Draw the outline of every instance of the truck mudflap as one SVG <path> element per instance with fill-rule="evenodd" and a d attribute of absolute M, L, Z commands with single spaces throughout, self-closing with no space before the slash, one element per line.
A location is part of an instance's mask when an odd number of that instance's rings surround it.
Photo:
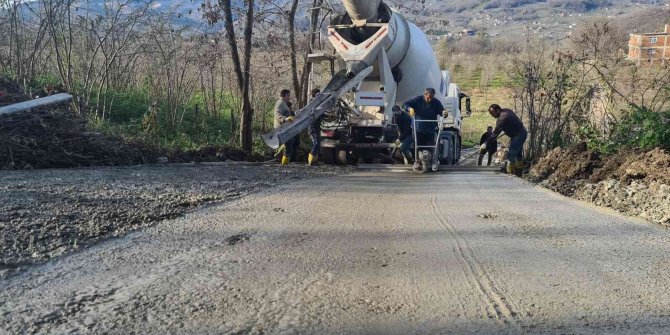
<path fill-rule="evenodd" d="M 359 71 L 355 76 L 349 78 L 346 70 L 338 71 L 321 93 L 314 98 L 303 108 L 297 114 L 294 121 L 290 123 L 286 123 L 281 127 L 261 137 L 267 145 L 275 149 L 285 143 L 292 138 L 296 136 L 322 115 L 335 106 L 338 100 L 366 78 L 372 71 L 374 67 L 368 66 Z"/>

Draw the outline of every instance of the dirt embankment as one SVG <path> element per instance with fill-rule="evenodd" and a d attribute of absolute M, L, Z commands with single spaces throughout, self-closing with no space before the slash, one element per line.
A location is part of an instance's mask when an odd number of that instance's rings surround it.
<path fill-rule="evenodd" d="M 529 174 L 529 179 L 564 195 L 592 202 L 598 205 L 612 208 L 629 215 L 637 216 L 666 225 L 670 225 L 670 154 L 664 150 L 656 149 L 645 152 L 630 149 L 608 156 L 601 155 L 588 149 L 586 143 L 580 143 L 566 149 L 557 148 L 551 151 L 533 166 Z"/>
<path fill-rule="evenodd" d="M 69 103 L 35 108 L 29 111 L 0 115 L 0 169 L 25 169 L 64 168 L 98 166 L 118 166 L 156 163 L 163 156 L 170 162 L 182 163 L 195 162 L 246 161 L 267 161 L 273 157 L 247 153 L 233 147 L 218 145 L 207 145 L 193 150 L 166 149 L 142 140 L 131 140 L 112 134 L 101 133 L 88 126 L 86 118 L 71 111 Z M 0 76 L 0 107 L 28 100 L 31 98 L 21 92 L 19 85 Z M 39 92 L 41 96 L 56 93 L 57 92 Z"/>
<path fill-rule="evenodd" d="M 141 227 L 163 220 L 177 217 L 199 206 L 235 199 L 251 193 L 302 179 L 344 173 L 348 168 L 325 166 L 308 167 L 304 165 L 292 165 L 287 167 L 241 163 L 225 163 L 210 165 L 108 168 L 56 170 L 4 171 L 0 176 L 0 277 L 22 265 L 43 261 L 107 238 L 121 235 Z"/>

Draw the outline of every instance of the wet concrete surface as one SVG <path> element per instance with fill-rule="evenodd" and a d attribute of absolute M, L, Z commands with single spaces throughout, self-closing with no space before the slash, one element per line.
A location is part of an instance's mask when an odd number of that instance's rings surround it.
<path fill-rule="evenodd" d="M 666 334 L 670 326 L 670 261 L 670 234 L 667 229 L 551 193 L 515 177 L 479 169 L 461 170 L 435 174 L 396 173 L 373 171 L 302 181 L 260 192 L 220 205 L 210 206 L 36 266 L 0 282 L 0 326 L 6 333 L 213 334 L 654 334 Z"/>
<path fill-rule="evenodd" d="M 23 266 L 44 261 L 93 244 L 106 238 L 122 236 L 129 232 L 164 220 L 176 218 L 200 206 L 233 200 L 255 192 L 309 178 L 346 173 L 349 169 L 330 166 L 307 167 L 304 163 L 283 167 L 273 164 L 219 163 L 200 164 L 174 164 L 162 166 L 154 166 L 16 171 L 1 171 L 0 176 L 0 277 L 16 271 Z"/>

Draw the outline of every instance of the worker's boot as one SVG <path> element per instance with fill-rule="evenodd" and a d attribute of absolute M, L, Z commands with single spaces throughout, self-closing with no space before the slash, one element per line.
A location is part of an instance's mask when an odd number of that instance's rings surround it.
<path fill-rule="evenodd" d="M 514 171 L 514 163 L 510 161 L 507 161 L 506 166 L 506 173 L 508 174 L 512 174 Z"/>
<path fill-rule="evenodd" d="M 315 164 L 318 159 L 318 155 L 314 155 L 311 153 L 309 153 L 308 156 L 308 166 L 311 166 Z"/>
<path fill-rule="evenodd" d="M 518 161 L 514 163 L 514 175 L 521 177 L 522 175 L 524 165 L 522 161 Z"/>
<path fill-rule="evenodd" d="M 290 160 L 290 157 L 289 157 L 285 155 L 283 155 L 281 161 L 281 165 L 288 165 Z"/>
<path fill-rule="evenodd" d="M 437 155 L 434 155 L 432 159 L 431 169 L 433 172 L 437 172 L 439 167 L 439 160 Z"/>
<path fill-rule="evenodd" d="M 421 168 L 420 163 L 417 159 L 413 164 L 413 170 L 415 171 L 419 171 Z"/>
<path fill-rule="evenodd" d="M 421 172 L 425 172 L 429 171 L 431 163 L 431 155 L 429 151 L 425 150 L 421 151 L 420 150 L 419 159 L 418 157 L 417 161 L 421 160 L 418 171 L 419 169 Z M 415 164 L 415 171 L 417 170 L 416 167 L 416 161 Z"/>

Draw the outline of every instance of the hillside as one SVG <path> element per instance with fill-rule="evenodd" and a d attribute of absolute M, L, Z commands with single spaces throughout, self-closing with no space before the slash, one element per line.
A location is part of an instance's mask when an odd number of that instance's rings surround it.
<path fill-rule="evenodd" d="M 582 0 L 578 1 L 556 0 L 502 0 L 480 1 L 467 0 L 458 2 L 442 0 L 437 0 L 407 3 L 394 0 L 392 4 L 408 15 L 432 35 L 458 34 L 464 30 L 485 33 L 492 36 L 504 36 L 517 37 L 529 30 L 544 37 L 559 40 L 569 35 L 575 26 L 591 17 L 599 17 L 622 18 L 624 25 L 630 18 L 656 17 L 657 21 L 670 17 L 667 12 L 670 8 L 670 1 L 639 1 L 635 2 L 616 0 Z M 633 20 L 639 22 L 631 29 L 654 29 L 643 25 L 645 20 Z"/>

